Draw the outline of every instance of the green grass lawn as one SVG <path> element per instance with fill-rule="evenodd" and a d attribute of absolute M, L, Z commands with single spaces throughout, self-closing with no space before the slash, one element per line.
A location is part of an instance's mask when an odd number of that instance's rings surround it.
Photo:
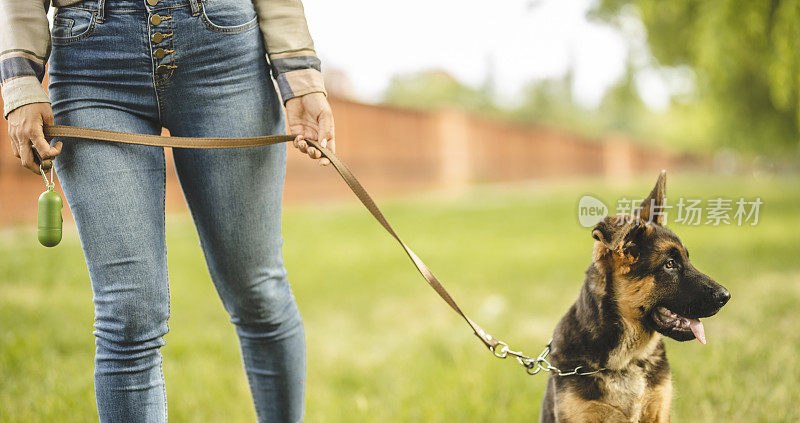
<path fill-rule="evenodd" d="M 354 200 L 336 206 L 288 208 L 284 214 L 285 259 L 305 322 L 308 342 L 307 422 L 462 421 L 536 421 L 546 376 L 528 376 L 515 361 L 495 359 L 423 281 L 395 243 Z M 672 226 L 690 250 L 695 265 L 731 290 L 733 299 L 718 315 L 705 321 L 708 343 L 666 341 L 675 389 L 673 420 L 689 422 L 794 422 L 800 420 L 800 181 L 795 177 L 729 178 L 670 175 L 668 197 L 763 199 L 758 226 Z M 597 195 L 615 208 L 617 198 L 643 197 L 655 181 L 655 175 L 630 186 L 609 189 L 599 180 L 576 180 L 558 184 L 476 188 L 457 196 L 431 194 L 388 200 L 377 198 L 397 230 L 438 275 L 467 312 L 494 335 L 531 354 L 538 354 L 557 322 L 576 297 L 590 259 L 592 238 L 577 222 L 576 203 L 583 194 Z M 88 275 L 74 227 L 67 227 L 63 243 L 53 250 L 38 246 L 32 227 L 0 231 L 0 422 L 83 422 L 96 420 L 92 378 L 94 343 L 91 333 L 93 313 Z M 208 276 L 190 217 L 178 214 L 167 219 L 172 316 L 164 354 L 170 417 L 174 422 L 247 422 L 255 419 L 234 333 Z"/>

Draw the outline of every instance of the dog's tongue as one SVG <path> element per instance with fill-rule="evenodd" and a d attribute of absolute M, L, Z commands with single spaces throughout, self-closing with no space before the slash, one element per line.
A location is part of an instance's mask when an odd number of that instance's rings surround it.
<path fill-rule="evenodd" d="M 699 342 L 705 345 L 706 341 L 703 324 L 697 319 L 687 319 L 690 325 L 691 330 Z"/>

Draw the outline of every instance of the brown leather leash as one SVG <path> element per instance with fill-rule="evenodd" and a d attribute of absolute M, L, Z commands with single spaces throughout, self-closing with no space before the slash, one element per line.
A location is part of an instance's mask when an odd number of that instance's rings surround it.
<path fill-rule="evenodd" d="M 293 141 L 295 137 L 290 135 L 275 135 L 241 138 L 207 138 L 166 136 L 139 134 L 57 125 L 45 125 L 44 130 L 45 137 L 66 137 L 163 147 L 196 148 L 203 148 L 207 149 L 248 147 L 270 145 Z M 463 312 L 442 284 L 423 261 L 419 258 L 397 234 L 374 201 L 352 172 L 338 156 L 327 148 L 321 146 L 317 141 L 306 139 L 305 141 L 322 152 L 329 160 L 341 177 L 371 214 L 380 224 L 400 245 L 427 282 L 448 305 L 465 320 L 477 337 L 496 355 L 508 353 L 506 344 L 492 337 Z M 497 345 L 503 346 L 505 352 L 495 352 Z"/>
<path fill-rule="evenodd" d="M 525 368 L 528 374 L 533 375 L 543 371 L 560 376 L 587 376 L 602 372 L 607 369 L 586 370 L 581 365 L 571 370 L 562 371 L 551 365 L 547 358 L 550 352 L 550 342 L 537 357 L 528 356 L 519 351 L 511 350 L 505 342 L 495 339 L 464 313 L 442 284 L 427 266 L 397 234 L 374 201 L 352 172 L 337 155 L 314 140 L 306 139 L 305 141 L 322 152 L 323 156 L 328 158 L 341 177 L 360 201 L 387 232 L 398 242 L 418 270 L 428 283 L 447 304 L 466 321 L 474 333 L 495 356 L 502 359 L 512 356 Z M 203 148 L 207 149 L 253 147 L 276 144 L 293 141 L 295 137 L 290 135 L 272 135 L 256 137 L 232 138 L 215 138 L 181 137 L 139 134 L 57 125 L 45 125 L 43 128 L 45 137 L 66 137 L 163 147 L 194 148 Z"/>

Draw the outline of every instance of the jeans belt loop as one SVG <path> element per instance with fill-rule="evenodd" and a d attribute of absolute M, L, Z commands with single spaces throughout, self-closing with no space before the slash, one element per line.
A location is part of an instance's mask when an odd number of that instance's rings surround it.
<path fill-rule="evenodd" d="M 193 16 L 197 16 L 200 12 L 199 0 L 189 0 L 190 5 L 191 9 L 191 15 Z"/>
<path fill-rule="evenodd" d="M 98 12 L 97 21 L 98 23 L 102 23 L 104 19 L 105 0 L 98 0 Z"/>

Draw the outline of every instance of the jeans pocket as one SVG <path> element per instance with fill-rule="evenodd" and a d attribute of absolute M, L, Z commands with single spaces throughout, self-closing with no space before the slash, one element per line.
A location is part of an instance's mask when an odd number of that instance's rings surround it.
<path fill-rule="evenodd" d="M 95 27 L 97 15 L 96 11 L 87 9 L 79 6 L 67 6 L 58 8 L 54 16 L 53 25 L 51 32 L 51 37 L 53 45 L 63 45 L 77 42 L 87 38 L 91 35 Z"/>
<path fill-rule="evenodd" d="M 216 32 L 227 33 L 235 33 L 251 29 L 258 26 L 257 15 L 251 0 L 204 0 L 200 2 L 201 8 L 201 18 L 206 27 Z"/>

